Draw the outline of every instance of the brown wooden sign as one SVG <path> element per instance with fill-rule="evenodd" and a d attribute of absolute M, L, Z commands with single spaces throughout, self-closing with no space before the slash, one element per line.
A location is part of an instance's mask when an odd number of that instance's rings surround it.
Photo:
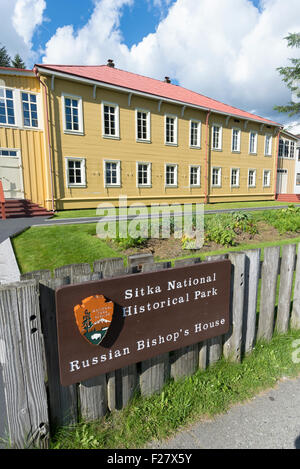
<path fill-rule="evenodd" d="M 58 337 L 61 384 L 68 385 L 142 361 L 158 355 L 226 333 L 229 329 L 229 313 L 231 264 L 229 260 L 201 263 L 186 267 L 167 269 L 162 271 L 137 274 L 62 287 L 57 290 L 56 297 Z"/>

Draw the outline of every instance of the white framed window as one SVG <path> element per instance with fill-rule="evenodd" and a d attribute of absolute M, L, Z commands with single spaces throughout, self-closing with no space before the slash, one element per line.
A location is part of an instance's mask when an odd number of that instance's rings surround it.
<path fill-rule="evenodd" d="M 295 143 L 294 141 L 290 141 L 290 158 L 294 158 L 295 154 Z"/>
<path fill-rule="evenodd" d="M 252 154 L 257 154 L 257 132 L 253 131 L 250 131 L 249 138 L 249 153 Z"/>
<path fill-rule="evenodd" d="M 22 105 L 23 125 L 26 127 L 31 127 L 38 128 L 39 124 L 38 123 L 38 108 L 37 95 L 33 93 L 22 91 L 21 94 Z"/>
<path fill-rule="evenodd" d="M 266 134 L 265 137 L 265 155 L 268 156 L 272 156 L 272 135 L 268 134 Z"/>
<path fill-rule="evenodd" d="M 270 187 L 271 183 L 271 171 L 269 170 L 264 170 L 263 173 L 263 187 Z"/>
<path fill-rule="evenodd" d="M 103 137 L 108 138 L 119 139 L 119 105 L 114 103 L 102 102 L 102 131 Z"/>
<path fill-rule="evenodd" d="M 66 157 L 66 175 L 67 187 L 86 187 L 86 177 L 85 162 L 85 158 L 71 157 Z"/>
<path fill-rule="evenodd" d="M 200 183 L 201 171 L 200 165 L 191 165 L 190 168 L 190 187 L 200 187 Z"/>
<path fill-rule="evenodd" d="M 212 170 L 212 186 L 215 187 L 221 187 L 222 170 L 221 167 L 213 167 Z"/>
<path fill-rule="evenodd" d="M 284 141 L 281 137 L 279 140 L 278 156 L 278 157 L 282 158 L 280 157 L 283 157 L 284 153 Z"/>
<path fill-rule="evenodd" d="M 104 160 L 104 183 L 105 187 L 120 187 L 121 183 L 120 165 L 120 161 L 118 160 Z"/>
<path fill-rule="evenodd" d="M 2 124 L 11 125 L 15 126 L 16 124 L 15 105 L 14 100 L 14 90 L 12 89 L 5 88 L 1 87 L 0 90 L 0 125 Z"/>
<path fill-rule="evenodd" d="M 151 187 L 151 163 L 143 162 L 137 162 L 136 170 L 137 172 L 137 187 Z"/>
<path fill-rule="evenodd" d="M 221 150 L 222 148 L 222 126 L 218 124 L 213 124 L 212 129 L 212 149 L 217 150 Z"/>
<path fill-rule="evenodd" d="M 200 148 L 201 146 L 201 122 L 196 120 L 190 120 L 190 147 L 193 148 Z"/>
<path fill-rule="evenodd" d="M 165 167 L 165 186 L 168 187 L 177 186 L 178 178 L 178 165 L 176 164 L 166 164 Z"/>
<path fill-rule="evenodd" d="M 256 170 L 254 169 L 249 169 L 248 172 L 248 187 L 256 187 Z"/>
<path fill-rule="evenodd" d="M 150 133 L 150 112 L 146 110 L 140 109 L 136 109 L 136 140 L 140 142 L 150 142 L 151 138 Z"/>
<path fill-rule="evenodd" d="M 68 95 L 63 93 L 62 96 L 63 121 L 63 127 L 64 133 L 83 134 L 83 118 L 82 101 L 82 97 L 72 95 Z"/>
<path fill-rule="evenodd" d="M 165 117 L 165 144 L 170 145 L 177 145 L 177 116 L 166 114 Z"/>
<path fill-rule="evenodd" d="M 232 152 L 240 152 L 241 131 L 239 128 L 233 128 L 232 131 L 232 144 L 231 146 Z"/>
<path fill-rule="evenodd" d="M 240 169 L 238 168 L 231 168 L 231 187 L 239 187 L 240 183 Z"/>

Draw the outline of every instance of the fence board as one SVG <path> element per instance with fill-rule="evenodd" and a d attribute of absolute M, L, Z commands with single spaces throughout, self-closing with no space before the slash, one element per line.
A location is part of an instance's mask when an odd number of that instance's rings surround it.
<path fill-rule="evenodd" d="M 73 281 L 73 276 L 76 275 L 87 275 L 91 273 L 91 268 L 89 263 L 83 263 L 79 264 L 72 264 L 56 268 L 54 271 L 54 277 L 57 278 L 64 278 L 68 276 L 70 277 L 71 283 L 75 283 Z"/>
<path fill-rule="evenodd" d="M 259 339 L 263 339 L 270 341 L 273 335 L 275 310 L 276 292 L 278 276 L 280 249 L 279 245 L 274 247 L 268 247 L 264 249 L 264 259 L 262 267 L 261 282 L 260 307 L 258 328 L 257 337 Z"/>
<path fill-rule="evenodd" d="M 295 329 L 300 329 L 300 242 L 298 245 L 297 253 L 297 257 L 296 270 L 295 277 L 294 292 L 293 305 L 291 317 L 291 327 Z"/>
<path fill-rule="evenodd" d="M 118 272 L 122 273 L 124 269 L 124 262 L 123 258 L 119 257 L 114 258 L 102 259 L 94 261 L 93 268 L 94 272 L 98 272 L 103 274 L 103 278 L 108 278 L 112 276 L 117 276 Z"/>
<path fill-rule="evenodd" d="M 0 339 L 5 355 L 2 359 L 3 378 L 5 390 L 9 437 L 11 446 L 15 448 L 34 447 L 47 448 L 49 437 L 49 422 L 46 390 L 44 381 L 45 375 L 42 357 L 42 343 L 39 310 L 35 281 L 27 281 L 0 288 Z"/>
<path fill-rule="evenodd" d="M 247 354 L 252 351 L 255 342 L 256 336 L 257 305 L 257 303 L 260 272 L 260 262 L 261 250 L 258 249 L 245 251 L 246 256 L 245 273 L 245 286 L 244 309 L 242 340 L 242 352 Z"/>
<path fill-rule="evenodd" d="M 276 329 L 278 333 L 283 333 L 287 332 L 289 325 L 290 314 L 291 298 L 293 282 L 296 249 L 296 245 L 292 244 L 282 246 L 282 257 L 280 275 L 280 282 L 278 302 L 277 316 L 276 325 Z"/>
<path fill-rule="evenodd" d="M 246 255 L 243 253 L 230 253 L 228 257 L 232 264 L 231 291 L 231 303 L 230 308 L 231 322 L 230 331 L 225 336 L 223 351 L 225 358 L 230 360 L 239 362 L 241 360 L 243 315 L 244 303 L 245 277 L 245 263 Z"/>

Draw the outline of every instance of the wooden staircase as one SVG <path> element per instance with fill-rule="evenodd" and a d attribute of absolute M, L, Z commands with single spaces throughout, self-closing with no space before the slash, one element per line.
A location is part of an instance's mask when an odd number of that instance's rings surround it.
<path fill-rule="evenodd" d="M 27 199 L 5 199 L 4 205 L 2 202 L 2 209 L 0 212 L 0 219 L 6 218 L 7 219 L 16 218 L 39 217 L 47 216 L 49 217 L 53 216 L 53 212 L 47 210 L 43 207 L 39 206 L 40 205 L 34 203 Z M 4 215 L 3 205 L 5 210 L 5 214 Z"/>
<path fill-rule="evenodd" d="M 300 203 L 300 194 L 277 194 L 276 196 L 276 200 L 279 201 L 286 203 Z"/>

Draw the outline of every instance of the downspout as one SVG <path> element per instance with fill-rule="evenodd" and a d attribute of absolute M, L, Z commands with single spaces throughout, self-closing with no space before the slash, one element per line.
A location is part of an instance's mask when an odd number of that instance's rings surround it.
<path fill-rule="evenodd" d="M 276 200 L 277 192 L 277 173 L 278 167 L 279 149 L 279 143 L 281 130 L 284 129 L 281 127 L 278 133 L 277 138 L 277 149 L 276 153 L 275 170 L 275 176 L 274 181 L 275 179 L 275 184 L 274 188 L 275 198 L 274 200 Z"/>
<path fill-rule="evenodd" d="M 205 149 L 205 191 L 204 196 L 205 194 L 204 203 L 207 204 L 208 200 L 208 122 L 211 111 L 210 109 L 207 113 L 206 120 L 206 130 Z"/>
<path fill-rule="evenodd" d="M 36 68 L 35 66 L 33 70 L 39 82 L 44 88 L 44 103 L 46 115 L 46 117 L 47 125 L 46 123 L 47 132 L 48 152 L 49 166 L 51 185 L 51 194 L 52 212 L 56 211 L 55 210 L 54 203 L 54 192 L 53 171 L 52 166 L 51 149 L 50 138 L 49 117 L 49 113 L 47 97 L 47 88 L 45 84 L 40 78 L 37 67 Z"/>

